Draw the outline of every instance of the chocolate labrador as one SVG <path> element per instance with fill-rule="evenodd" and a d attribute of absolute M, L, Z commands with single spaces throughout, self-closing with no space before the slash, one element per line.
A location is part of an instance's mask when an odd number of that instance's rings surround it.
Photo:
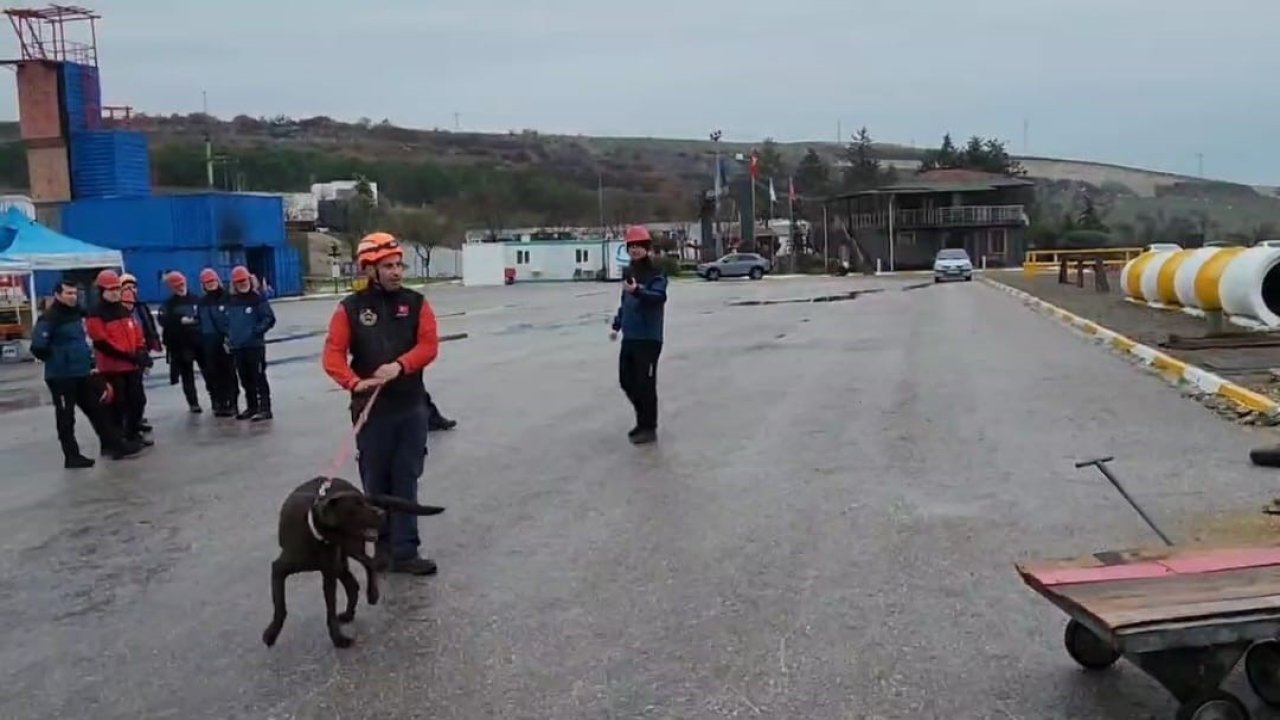
<path fill-rule="evenodd" d="M 280 511 L 278 536 L 281 553 L 272 563 L 271 582 L 274 617 L 261 638 L 268 647 L 274 646 L 286 618 L 285 579 L 295 573 L 318 571 L 322 574 L 328 631 L 333 644 L 340 648 L 350 647 L 352 640 L 340 632 L 340 624 L 353 621 L 360 588 L 347 563 L 349 557 L 365 567 L 367 579 L 367 598 L 370 605 L 377 604 L 379 597 L 373 561 L 366 552 L 366 543 L 376 541 L 388 510 L 422 516 L 444 513 L 443 507 L 421 505 L 390 496 L 366 495 L 348 481 L 338 478 L 316 477 L 295 489 L 285 500 Z M 340 614 L 336 613 L 336 584 L 342 582 L 347 599 L 346 610 Z"/>

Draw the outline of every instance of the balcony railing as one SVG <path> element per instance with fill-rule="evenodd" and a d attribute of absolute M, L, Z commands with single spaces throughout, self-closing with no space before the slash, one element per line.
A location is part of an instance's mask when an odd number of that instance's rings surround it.
<path fill-rule="evenodd" d="M 935 227 L 977 227 L 1021 224 L 1025 215 L 1024 205 L 1005 205 L 1003 206 L 965 206 L 924 209 L 898 210 L 894 215 L 895 229 L 901 229 Z M 885 212 L 855 214 L 852 219 L 854 229 L 880 228 L 888 226 L 889 213 Z"/>

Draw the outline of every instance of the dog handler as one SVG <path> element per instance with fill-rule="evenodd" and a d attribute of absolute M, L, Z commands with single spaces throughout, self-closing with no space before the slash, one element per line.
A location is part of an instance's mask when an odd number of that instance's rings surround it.
<path fill-rule="evenodd" d="M 616 339 L 620 330 L 622 335 L 619 363 L 620 384 L 635 411 L 636 425 L 628 434 L 629 439 L 636 445 L 655 443 L 658 413 L 656 386 L 656 369 L 663 342 L 664 316 L 668 282 L 652 259 L 651 252 L 652 243 L 650 234 L 644 226 L 632 226 L 625 231 L 625 243 L 630 259 L 622 291 L 620 305 L 612 324 L 610 340 Z"/>
<path fill-rule="evenodd" d="M 402 286 L 404 274 L 403 252 L 397 240 L 387 232 L 367 235 L 358 245 L 357 262 L 369 281 L 367 287 L 342 299 L 331 318 L 322 361 L 328 375 L 352 394 L 350 411 L 354 423 L 377 387 L 381 389 L 356 440 L 360 476 L 366 493 L 388 495 L 417 503 L 418 480 L 424 469 L 424 448 L 428 427 L 423 371 L 437 357 L 439 341 L 436 315 L 423 295 Z M 392 511 L 375 547 L 375 565 L 396 572 L 428 576 L 437 572 L 437 563 L 418 554 L 420 543 L 416 517 Z"/>

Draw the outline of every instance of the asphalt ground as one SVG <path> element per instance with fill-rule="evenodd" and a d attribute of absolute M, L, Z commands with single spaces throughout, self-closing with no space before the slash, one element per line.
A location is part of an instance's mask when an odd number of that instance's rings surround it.
<path fill-rule="evenodd" d="M 1155 537 L 1097 473 L 1072 468 L 1078 458 L 1114 454 L 1113 468 L 1173 537 L 1198 540 L 1230 528 L 1274 494 L 1274 474 L 1248 465 L 1247 449 L 1277 437 L 1270 431 L 1224 424 L 1165 384 L 980 282 L 920 287 L 921 278 L 819 279 L 672 283 L 667 340 L 659 368 L 660 442 L 640 449 L 626 442 L 631 415 L 616 382 L 616 346 L 606 338 L 618 286 L 579 284 L 430 289 L 444 333 L 467 332 L 467 339 L 445 344 L 427 386 L 459 429 L 434 436 L 419 499 L 449 507 L 445 515 L 421 520 L 425 551 L 442 566 L 436 578 L 385 577 L 382 604 L 358 608 L 352 649 L 335 650 L 325 634 L 319 576 L 295 576 L 289 583 L 290 614 L 275 648 L 263 647 L 278 507 L 291 488 L 323 470 L 350 431 L 344 399 L 319 369 L 319 345 L 332 300 L 279 304 L 281 334 L 298 336 L 270 348 L 276 419 L 268 428 L 186 414 L 179 390 L 153 380 L 148 411 L 158 444 L 142 457 L 78 472 L 61 470 L 50 406 L 15 400 L 0 418 L 0 718 L 746 718 L 1166 718 L 1174 713 L 1174 700 L 1131 665 L 1093 676 L 1080 672 L 1062 649 L 1063 614 L 1020 584 L 1013 562 L 1154 543 Z M 733 301 L 827 296 L 876 289 L 843 302 L 731 305 Z M 39 387 L 9 368 L 9 393 Z M 1238 677 L 1229 687 L 1256 705 Z M 80 419 L 84 447 L 97 448 Z"/>

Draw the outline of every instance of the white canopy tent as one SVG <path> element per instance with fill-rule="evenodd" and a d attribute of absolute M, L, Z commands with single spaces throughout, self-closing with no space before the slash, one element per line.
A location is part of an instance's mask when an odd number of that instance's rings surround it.
<path fill-rule="evenodd" d="M 37 306 L 35 288 L 35 272 L 101 268 L 124 268 L 121 251 L 101 247 L 60 234 L 28 218 L 17 208 L 11 207 L 0 218 L 0 273 L 8 266 L 24 266 L 29 277 L 28 288 L 33 326 L 37 318 Z"/>

